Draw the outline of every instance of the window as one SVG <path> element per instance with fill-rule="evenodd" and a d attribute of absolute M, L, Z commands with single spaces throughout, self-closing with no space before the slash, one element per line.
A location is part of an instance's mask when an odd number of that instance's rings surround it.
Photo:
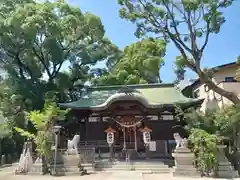
<path fill-rule="evenodd" d="M 162 115 L 162 119 L 165 120 L 174 120 L 174 116 L 169 114 L 167 115 Z"/>
<path fill-rule="evenodd" d="M 225 82 L 234 82 L 237 81 L 233 78 L 235 77 L 225 77 Z"/>
<path fill-rule="evenodd" d="M 200 90 L 198 89 L 194 91 L 194 98 L 196 98 L 200 96 Z"/>
<path fill-rule="evenodd" d="M 96 122 L 100 121 L 100 117 L 89 117 L 89 122 Z"/>
<path fill-rule="evenodd" d="M 204 91 L 207 92 L 209 91 L 209 89 L 207 85 L 204 85 Z"/>
<path fill-rule="evenodd" d="M 165 112 L 162 112 L 160 117 L 162 117 L 159 119 L 164 120 L 174 120 L 174 116 L 170 113 L 172 112 L 167 111 L 163 111 Z"/>
<path fill-rule="evenodd" d="M 102 120 L 103 122 L 107 122 L 111 120 L 111 118 L 109 117 L 103 117 Z"/>
<path fill-rule="evenodd" d="M 146 116 L 151 120 L 158 120 L 158 116 Z"/>

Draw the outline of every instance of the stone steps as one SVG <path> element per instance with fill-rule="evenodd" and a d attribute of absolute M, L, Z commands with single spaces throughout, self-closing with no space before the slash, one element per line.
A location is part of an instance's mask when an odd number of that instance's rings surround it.
<path fill-rule="evenodd" d="M 170 167 L 169 169 L 154 169 L 156 170 L 150 169 L 137 169 L 133 170 L 123 169 L 114 169 L 110 168 L 110 169 L 105 170 L 105 172 L 112 172 L 110 173 L 119 172 L 123 172 L 130 171 L 142 173 L 154 173 L 159 174 L 157 173 L 161 174 L 170 173 L 171 171 Z"/>
<path fill-rule="evenodd" d="M 66 175 L 70 176 L 73 175 L 81 175 L 82 173 L 82 169 L 80 172 L 80 168 L 79 168 L 76 166 L 71 166 L 59 165 L 61 166 L 57 166 L 56 171 L 57 171 L 57 175 L 61 176 Z M 83 166 L 83 170 L 87 171 L 85 172 L 88 173 L 93 173 L 95 172 L 94 165 L 90 163 L 86 164 L 80 164 Z"/>
<path fill-rule="evenodd" d="M 108 165 L 97 167 L 102 169 L 101 170 L 108 172 L 112 172 L 127 171 L 132 171 L 144 173 L 169 173 L 171 172 L 171 168 L 168 167 L 168 165 L 164 165 L 166 164 L 160 162 L 158 163 L 139 163 L 140 162 L 133 163 L 129 163 L 129 164 L 125 162 L 117 162 L 117 163 L 110 165 L 112 164 L 106 164 Z"/>

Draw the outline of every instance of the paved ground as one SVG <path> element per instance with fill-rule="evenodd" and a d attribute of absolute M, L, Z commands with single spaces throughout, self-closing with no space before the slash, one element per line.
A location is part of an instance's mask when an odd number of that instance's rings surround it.
<path fill-rule="evenodd" d="M 48 180 L 95 180 L 209 180 L 212 178 L 186 178 L 188 177 L 177 178 L 173 177 L 169 174 L 145 174 L 143 175 L 139 173 L 132 173 L 126 172 L 128 173 L 123 172 L 125 173 L 102 173 L 89 175 L 83 176 L 71 176 L 63 177 L 41 176 L 35 176 L 19 175 L 5 174 L 5 176 L 1 176 L 0 179 L 1 180 Z"/>
<path fill-rule="evenodd" d="M 12 169 L 13 168 L 3 168 L 5 169 L 0 169 L 0 180 L 51 180 L 209 180 L 213 180 L 214 179 L 212 178 L 199 178 L 179 177 L 172 177 L 171 174 L 143 174 L 136 172 L 129 172 L 109 173 L 104 173 L 104 172 L 96 174 L 81 176 L 69 176 L 55 177 L 47 175 L 43 176 L 18 175 L 14 175 Z M 237 179 L 230 179 L 233 180 L 240 180 L 240 178 L 235 178 Z M 214 180 L 217 180 L 216 177 Z"/>

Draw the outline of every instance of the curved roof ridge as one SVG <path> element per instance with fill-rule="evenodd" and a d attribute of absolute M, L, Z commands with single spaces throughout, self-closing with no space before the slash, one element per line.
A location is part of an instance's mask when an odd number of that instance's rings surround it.
<path fill-rule="evenodd" d="M 97 108 L 111 104 L 114 100 L 137 100 L 142 102 L 146 106 L 153 108 L 161 107 L 162 105 L 177 104 L 175 103 L 186 104 L 193 103 L 200 100 L 196 99 L 188 98 L 182 94 L 181 90 L 173 84 L 147 84 L 143 85 L 139 85 L 119 86 L 107 86 L 98 88 L 94 88 L 87 90 L 87 94 L 86 98 L 82 98 L 77 101 L 68 103 L 61 103 L 58 105 L 73 108 Z M 130 96 L 131 94 L 136 97 Z"/>
<path fill-rule="evenodd" d="M 162 87 L 173 87 L 176 85 L 173 83 L 153 83 L 149 84 L 140 84 L 124 85 L 115 85 L 105 86 L 101 86 L 87 87 L 88 90 L 103 90 L 108 89 L 106 90 L 115 89 L 120 89 L 125 87 L 132 88 L 147 88 Z"/>
<path fill-rule="evenodd" d="M 134 100 L 138 101 L 143 104 L 143 105 L 147 107 L 151 105 L 152 105 L 147 99 L 145 96 L 140 93 L 138 93 L 134 92 L 129 94 L 124 93 L 120 93 L 118 92 L 112 95 L 108 98 L 107 99 L 105 102 L 95 107 L 108 107 L 113 103 L 117 101 Z"/>

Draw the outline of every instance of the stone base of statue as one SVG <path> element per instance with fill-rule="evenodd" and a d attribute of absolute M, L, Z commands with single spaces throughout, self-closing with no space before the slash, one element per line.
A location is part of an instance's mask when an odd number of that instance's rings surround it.
<path fill-rule="evenodd" d="M 44 163 L 44 158 L 40 157 L 36 158 L 38 159 L 33 163 L 31 170 L 27 173 L 33 175 L 42 175 L 47 173 L 48 171 L 47 165 L 48 164 Z"/>
<path fill-rule="evenodd" d="M 194 154 L 186 147 L 177 147 L 172 154 L 175 160 L 175 166 L 173 169 L 173 176 L 181 176 L 196 177 L 200 177 L 200 173 L 196 171 L 198 170 L 193 166 L 194 156 Z"/>
<path fill-rule="evenodd" d="M 81 170 L 82 171 L 80 167 L 80 157 L 77 151 L 75 150 L 69 150 L 63 154 L 63 158 L 65 170 L 66 175 L 81 174 Z"/>
<path fill-rule="evenodd" d="M 76 175 L 83 175 L 85 174 L 94 172 L 94 164 L 88 161 L 87 156 L 88 155 L 90 155 L 93 150 L 92 149 L 90 153 L 87 149 L 82 150 L 82 149 L 75 150 L 77 149 L 69 149 L 65 152 L 63 152 L 57 156 L 56 166 L 54 163 L 52 166 L 52 172 L 51 174 L 55 176 L 62 176 L 67 175 L 65 176 Z M 85 152 L 85 153 L 83 152 L 84 150 Z"/>
<path fill-rule="evenodd" d="M 231 164 L 228 160 L 225 155 L 224 150 L 226 147 L 226 145 L 219 145 L 218 148 L 218 169 L 217 173 L 218 177 L 223 178 L 234 178 L 238 177 L 238 175 L 237 171 L 235 171 Z"/>
<path fill-rule="evenodd" d="M 52 153 L 53 164 L 52 162 L 51 167 L 51 175 L 56 176 L 64 176 L 65 174 L 65 170 L 64 161 L 63 157 L 62 152 L 58 151 L 56 155 L 54 150 Z"/>

